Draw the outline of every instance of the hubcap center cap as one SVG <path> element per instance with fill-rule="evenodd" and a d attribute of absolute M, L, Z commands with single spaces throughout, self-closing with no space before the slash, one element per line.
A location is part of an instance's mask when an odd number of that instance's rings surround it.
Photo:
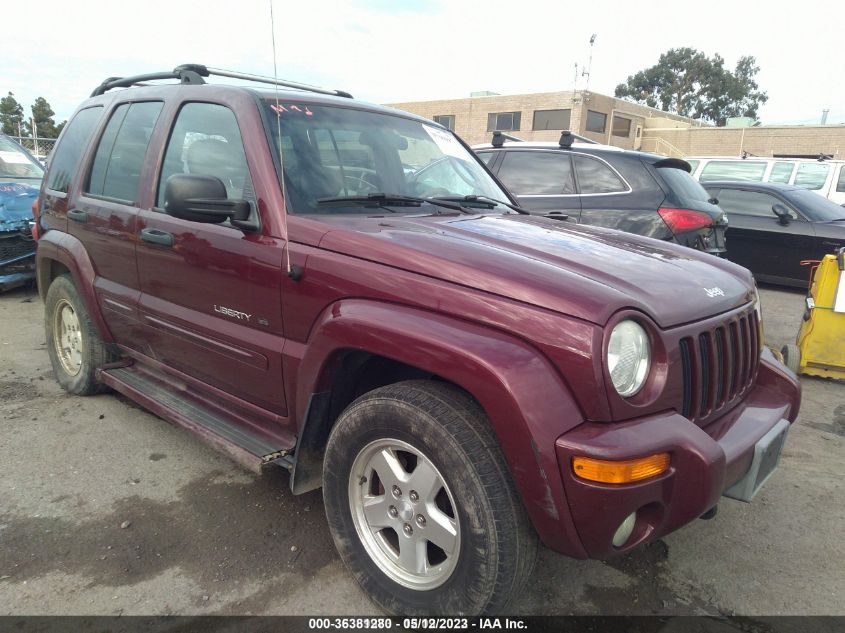
<path fill-rule="evenodd" d="M 403 522 L 410 522 L 414 515 L 413 509 L 410 503 L 406 502 L 400 505 L 398 509 L 399 511 L 399 516 Z"/>

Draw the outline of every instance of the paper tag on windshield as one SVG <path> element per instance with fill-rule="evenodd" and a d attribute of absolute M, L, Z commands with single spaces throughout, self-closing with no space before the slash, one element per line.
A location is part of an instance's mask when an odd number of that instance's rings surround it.
<path fill-rule="evenodd" d="M 460 158 L 465 160 L 467 154 L 464 148 L 451 133 L 446 131 L 423 124 L 424 129 L 436 144 L 443 154 Z"/>
<path fill-rule="evenodd" d="M 9 151 L 0 151 L 0 158 L 3 162 L 8 163 L 29 164 L 30 161 L 24 155 L 17 152 Z"/>

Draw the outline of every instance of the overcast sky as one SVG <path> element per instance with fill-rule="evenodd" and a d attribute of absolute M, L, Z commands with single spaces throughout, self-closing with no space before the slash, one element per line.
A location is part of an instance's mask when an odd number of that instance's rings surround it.
<path fill-rule="evenodd" d="M 572 89 L 575 63 L 588 63 L 590 34 L 596 33 L 590 89 L 609 94 L 628 76 L 655 63 L 661 53 L 672 47 L 691 46 L 711 55 L 719 52 L 732 70 L 739 56 L 754 55 L 761 69 L 757 81 L 771 98 L 758 114 L 764 123 L 819 123 L 823 107 L 831 110 L 828 123 L 845 123 L 845 82 L 842 77 L 844 2 L 806 0 L 788 5 L 712 0 L 705 2 L 564 2 L 560 0 L 525 0 L 505 2 L 451 0 L 419 2 L 408 0 L 274 0 L 279 77 L 348 90 L 358 98 L 379 103 L 468 96 L 471 91 L 490 90 L 504 94 Z M 106 77 L 164 70 L 189 62 L 262 74 L 273 74 L 269 0 L 226 2 L 172 0 L 131 3 L 84 0 L 40 0 L 35 20 L 22 9 L 13 28 L 7 16 L 0 46 L 0 92 L 12 91 L 26 109 L 37 96 L 45 97 L 62 120 Z"/>

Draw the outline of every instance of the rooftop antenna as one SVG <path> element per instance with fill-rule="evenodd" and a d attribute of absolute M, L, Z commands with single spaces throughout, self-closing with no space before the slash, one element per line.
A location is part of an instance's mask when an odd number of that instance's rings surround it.
<path fill-rule="evenodd" d="M 282 172 L 280 180 L 285 206 L 283 210 L 282 221 L 286 241 L 285 248 L 285 258 L 286 272 L 289 277 L 295 281 L 301 279 L 303 271 L 298 267 L 292 267 L 290 259 L 290 245 L 291 243 L 287 225 L 287 197 L 284 183 L 281 134 L 281 111 L 279 100 L 279 90 L 278 83 L 276 83 L 274 90 L 275 94 L 275 108 L 277 127 L 277 144 Z M 273 10 L 273 0 L 268 0 L 270 12 L 271 32 L 271 36 L 273 59 L 274 81 L 278 82 L 277 61 L 275 38 L 275 24 Z"/>
<path fill-rule="evenodd" d="M 587 68 L 582 71 L 582 76 L 586 76 L 586 82 L 584 92 L 587 92 L 589 88 L 593 50 L 594 43 L 598 34 L 593 33 L 589 41 L 590 45 L 590 50 L 589 59 L 588 63 Z"/>

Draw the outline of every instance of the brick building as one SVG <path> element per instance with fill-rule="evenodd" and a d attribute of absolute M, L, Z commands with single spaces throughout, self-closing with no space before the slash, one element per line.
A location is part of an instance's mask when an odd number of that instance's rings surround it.
<path fill-rule="evenodd" d="M 815 157 L 824 152 L 838 159 L 845 159 L 845 125 L 720 127 L 594 92 L 578 91 L 563 91 L 515 95 L 485 93 L 465 98 L 388 104 L 394 107 L 432 119 L 454 130 L 469 144 L 489 142 L 493 130 L 503 130 L 526 140 L 554 141 L 559 138 L 561 130 L 567 129 L 599 142 L 630 149 L 638 149 L 677 157 L 699 155 L 739 155 L 744 151 L 759 156 Z"/>

